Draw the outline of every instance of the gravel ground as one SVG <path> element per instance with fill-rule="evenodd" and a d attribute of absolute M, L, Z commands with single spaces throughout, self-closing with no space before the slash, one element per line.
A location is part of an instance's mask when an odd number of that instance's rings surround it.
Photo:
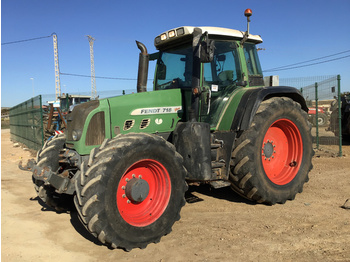
<path fill-rule="evenodd" d="M 10 139 L 9 130 L 3 129 L 1 133 L 1 238 L 2 248 L 1 257 L 2 261 L 81 261 L 236 261 L 350 261 L 350 209 L 340 208 L 350 196 L 350 146 L 343 146 L 344 157 L 334 157 L 321 151 L 317 152 L 313 160 L 314 167 L 310 174 L 310 180 L 304 187 L 304 192 L 297 195 L 296 199 L 283 205 L 268 206 L 249 202 L 236 195 L 228 188 L 215 190 L 205 186 L 191 187 L 186 198 L 195 202 L 186 204 L 181 211 L 181 220 L 175 223 L 172 233 L 162 238 L 159 244 L 151 244 L 144 250 L 137 249 L 127 252 L 120 250 L 111 250 L 100 244 L 86 232 L 79 222 L 76 212 L 58 214 L 41 204 L 36 195 L 29 172 L 19 170 L 17 166 L 21 158 L 25 160 L 31 158 L 30 152 L 14 146 Z"/>

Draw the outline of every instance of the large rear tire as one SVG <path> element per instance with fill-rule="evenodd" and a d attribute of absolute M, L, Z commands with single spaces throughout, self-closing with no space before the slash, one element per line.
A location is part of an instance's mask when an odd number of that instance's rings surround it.
<path fill-rule="evenodd" d="M 262 102 L 255 116 L 249 129 L 244 131 L 235 141 L 235 146 L 232 153 L 230 178 L 233 189 L 241 195 L 251 200 L 261 203 L 273 204 L 280 203 L 285 203 L 285 201 L 294 199 L 296 194 L 302 192 L 304 183 L 308 181 L 308 174 L 312 167 L 311 160 L 313 154 L 311 132 L 311 125 L 308 121 L 308 115 L 301 109 L 300 105 L 289 98 L 282 97 L 280 98 L 272 98 Z"/>
<path fill-rule="evenodd" d="M 76 194 L 74 201 L 81 220 L 87 229 L 103 243 L 113 248 L 119 247 L 128 250 L 135 248 L 144 248 L 151 242 L 159 242 L 161 237 L 171 232 L 172 225 L 180 218 L 180 211 L 185 202 L 184 194 L 187 189 L 187 185 L 185 181 L 186 169 L 182 166 L 183 159 L 176 151 L 174 146 L 158 136 L 146 134 L 133 134 L 120 135 L 113 139 L 104 141 L 100 148 L 96 148 L 91 152 L 89 162 L 82 164 L 81 171 L 76 180 Z"/>

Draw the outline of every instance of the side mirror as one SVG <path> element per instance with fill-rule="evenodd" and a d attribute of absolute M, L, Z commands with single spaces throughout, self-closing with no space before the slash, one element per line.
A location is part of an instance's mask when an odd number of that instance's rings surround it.
<path fill-rule="evenodd" d="M 215 41 L 207 38 L 207 40 L 206 41 L 202 41 L 201 44 L 200 59 L 201 63 L 208 63 L 213 61 L 214 54 L 215 48 Z"/>

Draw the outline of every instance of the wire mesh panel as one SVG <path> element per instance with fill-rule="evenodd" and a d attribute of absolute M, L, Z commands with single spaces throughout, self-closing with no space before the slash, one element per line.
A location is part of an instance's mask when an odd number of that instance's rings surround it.
<path fill-rule="evenodd" d="M 338 101 L 340 97 L 340 76 L 318 76 L 314 77 L 309 77 L 280 79 L 280 85 L 292 86 L 300 89 L 306 101 L 309 110 L 308 114 L 309 120 L 312 124 L 312 131 L 313 141 L 317 149 L 329 150 L 333 152 L 338 152 L 338 156 L 342 154 L 341 143 L 341 138 L 339 135 L 340 126 L 339 115 L 339 105 Z"/>
<path fill-rule="evenodd" d="M 11 139 L 18 142 L 25 144 L 29 148 L 36 150 L 40 149 L 43 144 L 43 130 L 42 113 L 42 109 L 41 94 L 40 96 L 35 97 L 13 107 L 10 110 L 9 117 L 10 115 L 10 127 Z"/>

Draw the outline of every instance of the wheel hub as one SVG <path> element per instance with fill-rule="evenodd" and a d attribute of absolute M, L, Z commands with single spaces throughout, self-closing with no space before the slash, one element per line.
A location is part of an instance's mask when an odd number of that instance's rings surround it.
<path fill-rule="evenodd" d="M 146 180 L 145 180 L 141 178 L 133 178 L 127 182 L 125 189 L 125 193 L 127 198 L 133 202 L 137 203 L 141 203 L 143 201 L 147 198 L 149 191 L 149 185 Z"/>
<path fill-rule="evenodd" d="M 273 154 L 274 150 L 273 145 L 271 142 L 268 142 L 264 144 L 263 152 L 265 157 L 270 158 Z"/>
<path fill-rule="evenodd" d="M 166 168 L 158 161 L 151 159 L 142 159 L 132 164 L 125 172 L 121 178 L 118 185 L 116 195 L 117 206 L 119 213 L 127 223 L 133 226 L 140 227 L 149 225 L 158 220 L 165 210 L 169 203 L 171 192 L 171 182 L 169 174 Z"/>
<path fill-rule="evenodd" d="M 303 152 L 302 138 L 299 130 L 295 123 L 288 119 L 278 119 L 267 130 L 263 142 L 261 150 L 263 167 L 266 175 L 272 182 L 278 185 L 285 185 L 294 179 L 299 170 Z"/>

